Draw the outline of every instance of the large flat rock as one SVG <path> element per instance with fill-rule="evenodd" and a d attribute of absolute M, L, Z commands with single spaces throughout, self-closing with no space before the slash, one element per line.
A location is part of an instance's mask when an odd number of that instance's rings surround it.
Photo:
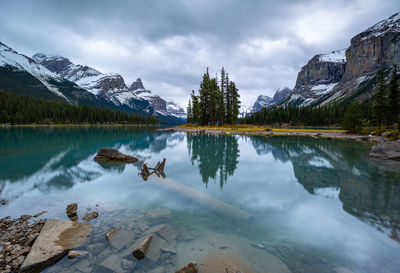
<path fill-rule="evenodd" d="M 100 149 L 94 159 L 95 161 L 100 162 L 116 161 L 123 162 L 132 163 L 137 161 L 139 160 L 135 157 L 128 155 L 126 155 L 114 149 L 107 147 Z"/>
<path fill-rule="evenodd" d="M 27 257 L 20 268 L 20 273 L 33 273 L 40 272 L 46 268 L 56 263 L 68 253 L 68 251 L 81 245 L 86 240 L 92 229 L 91 223 L 79 223 L 71 221 L 66 221 L 54 219 L 47 219 L 32 247 Z"/>
<path fill-rule="evenodd" d="M 400 161 L 400 141 L 386 141 L 378 144 L 372 147 L 368 157 L 370 157 L 383 159 L 394 160 Z"/>

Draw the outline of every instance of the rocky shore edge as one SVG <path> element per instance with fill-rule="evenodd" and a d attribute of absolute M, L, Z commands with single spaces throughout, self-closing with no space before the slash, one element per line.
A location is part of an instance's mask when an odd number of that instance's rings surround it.
<path fill-rule="evenodd" d="M 48 219 L 39 219 L 46 211 L 41 212 L 33 216 L 29 215 L 23 215 L 18 218 L 12 219 L 8 216 L 0 220 L 0 272 L 9 273 L 38 273 L 55 264 L 65 257 L 81 260 L 93 255 L 92 247 L 100 243 L 88 245 L 85 250 L 79 250 L 83 245 L 91 241 L 92 233 L 92 225 L 88 221 L 98 217 L 98 212 L 87 212 L 78 223 L 78 203 L 71 203 L 66 208 L 66 214 L 70 220 Z M 130 251 L 120 256 L 112 255 L 112 261 L 104 261 L 96 267 L 102 272 L 112 272 L 109 268 L 120 269 L 113 259 L 117 258 L 126 267 L 135 267 L 135 262 L 122 259 L 130 253 L 132 258 L 138 261 L 146 258 L 145 264 L 151 262 L 157 264 L 161 256 L 177 253 L 173 246 L 178 233 L 170 226 L 166 224 L 160 224 L 144 229 L 136 240 L 125 252 Z M 132 233 L 120 228 L 116 228 L 102 235 L 115 249 L 120 249 L 135 238 Z M 198 268 L 196 262 L 191 262 L 175 272 L 181 273 L 198 273 Z M 160 209 L 148 212 L 146 217 L 154 217 L 160 219 L 170 212 Z M 98 223 L 93 225 L 98 228 Z"/>

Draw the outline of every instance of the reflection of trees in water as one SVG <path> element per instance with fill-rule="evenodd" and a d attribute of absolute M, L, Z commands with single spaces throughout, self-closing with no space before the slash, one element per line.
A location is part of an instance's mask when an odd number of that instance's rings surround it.
<path fill-rule="evenodd" d="M 209 179 L 216 179 L 218 174 L 218 176 L 221 189 L 226 182 L 228 177 L 233 175 L 238 163 L 239 151 L 238 143 L 236 137 L 231 135 L 226 136 L 220 135 L 194 134 L 188 134 L 187 137 L 188 149 L 192 164 L 196 161 L 200 162 L 198 167 L 203 181 L 207 186 Z"/>
<path fill-rule="evenodd" d="M 160 133 L 149 127 L 56 127 L 45 128 L 25 127 L 21 128 L 0 129 L 0 187 L 0 197 L 5 194 L 3 191 L 7 183 L 13 184 L 7 198 L 21 195 L 22 192 L 37 189 L 42 192 L 49 192 L 53 189 L 65 189 L 72 188 L 76 183 L 89 182 L 107 172 L 123 172 L 126 164 L 101 164 L 102 168 L 92 168 L 91 164 L 85 164 L 88 158 L 90 162 L 92 157 L 101 147 L 123 147 L 131 153 L 136 154 L 140 151 L 147 150 L 157 153 L 166 148 L 168 143 L 178 143 L 184 139 L 183 135 Z"/>
<path fill-rule="evenodd" d="M 367 156 L 369 146 L 351 141 L 330 140 L 299 137 L 272 137 L 268 138 L 254 137 L 252 143 L 258 154 L 272 153 L 275 158 L 284 162 L 290 160 L 293 165 L 294 173 L 298 181 L 309 193 L 314 194 L 320 189 L 335 188 L 339 190 L 339 198 L 343 205 L 344 210 L 365 222 L 388 234 L 392 238 L 399 241 L 400 221 L 400 175 L 397 173 L 379 170 Z"/>

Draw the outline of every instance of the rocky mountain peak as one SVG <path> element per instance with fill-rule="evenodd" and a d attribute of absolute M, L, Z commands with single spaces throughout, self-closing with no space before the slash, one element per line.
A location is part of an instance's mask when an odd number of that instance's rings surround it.
<path fill-rule="evenodd" d="M 32 56 L 32 59 L 44 66 L 51 71 L 57 74 L 61 73 L 68 66 L 72 64 L 72 62 L 68 59 L 64 57 L 56 55 L 49 55 L 42 53 L 36 53 L 36 54 Z"/>
<path fill-rule="evenodd" d="M 275 93 L 273 97 L 273 98 L 263 95 L 259 95 L 251 110 L 252 111 L 259 111 L 263 108 L 265 108 L 271 106 L 280 102 L 286 99 L 290 94 L 291 90 L 287 87 L 282 87 L 284 88 L 279 88 Z"/>
<path fill-rule="evenodd" d="M 273 104 L 278 103 L 285 99 L 289 96 L 291 91 L 288 87 L 284 87 L 277 90 L 272 99 Z"/>
<path fill-rule="evenodd" d="M 252 108 L 253 111 L 259 111 L 263 108 L 267 107 L 271 104 L 272 100 L 272 98 L 268 96 L 263 95 L 259 95 Z"/>
<path fill-rule="evenodd" d="M 141 89 L 145 90 L 144 86 L 142 82 L 141 78 L 137 78 L 137 80 L 132 83 L 129 89 L 129 90 L 133 91 Z"/>

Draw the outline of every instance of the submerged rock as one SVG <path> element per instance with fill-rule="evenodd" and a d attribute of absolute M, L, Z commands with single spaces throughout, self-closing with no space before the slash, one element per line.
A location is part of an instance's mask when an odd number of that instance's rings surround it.
<path fill-rule="evenodd" d="M 157 209 L 152 209 L 147 212 L 147 218 L 152 222 L 162 222 L 167 220 L 170 218 L 171 214 L 170 210 L 163 208 L 155 208 Z"/>
<path fill-rule="evenodd" d="M 20 268 L 20 273 L 31 273 L 40 272 L 46 268 L 56 263 L 68 253 L 72 249 L 81 245 L 86 240 L 92 229 L 91 225 L 88 223 L 79 223 L 71 221 L 66 221 L 54 219 L 48 219 L 43 226 L 28 255 Z"/>
<path fill-rule="evenodd" d="M 92 212 L 90 213 L 86 213 L 85 216 L 81 219 L 88 221 L 98 217 L 98 212 Z"/>
<path fill-rule="evenodd" d="M 384 159 L 391 160 L 395 160 L 400 161 L 400 141 L 384 141 L 372 147 L 370 153 L 369 152 L 369 157 Z"/>
<path fill-rule="evenodd" d="M 68 253 L 68 258 L 73 259 L 71 258 L 76 258 L 80 256 L 85 256 L 89 255 L 89 252 L 88 251 L 84 251 L 70 250 Z"/>
<path fill-rule="evenodd" d="M 123 154 L 116 150 L 108 147 L 105 147 L 100 150 L 94 158 L 94 160 L 98 162 L 117 161 L 132 163 L 137 161 L 139 160 L 135 157 L 128 155 Z"/>
<path fill-rule="evenodd" d="M 176 271 L 175 273 L 196 273 L 198 272 L 198 268 L 196 263 L 194 262 L 192 262 L 190 263 L 184 267 Z"/>

